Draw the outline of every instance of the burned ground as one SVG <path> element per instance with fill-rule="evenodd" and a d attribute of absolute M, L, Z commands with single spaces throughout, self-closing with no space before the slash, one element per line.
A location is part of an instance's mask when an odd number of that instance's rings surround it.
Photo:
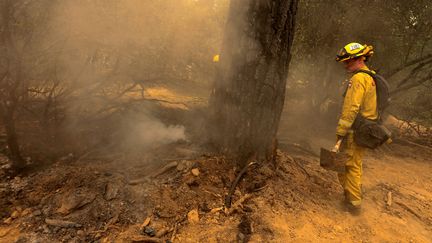
<path fill-rule="evenodd" d="M 124 161 L 120 155 L 109 157 L 95 154 L 79 161 L 59 161 L 49 168 L 31 172 L 27 175 L 9 179 L 2 176 L 1 191 L 2 218 L 0 242 L 58 242 L 85 242 L 89 241 L 112 242 L 162 242 L 169 240 L 176 242 L 203 242 L 236 241 L 267 242 L 294 241 L 300 242 L 333 241 L 338 238 L 350 241 L 400 241 L 428 242 L 432 229 L 431 201 L 432 189 L 430 173 L 423 173 L 431 170 L 430 151 L 399 144 L 390 145 L 383 151 L 370 153 L 366 159 L 364 180 L 365 202 L 362 214 L 358 217 L 350 215 L 340 204 L 342 193 L 335 174 L 320 168 L 317 157 L 294 149 L 278 152 L 276 163 L 251 167 L 239 184 L 233 196 L 232 210 L 221 209 L 231 184 L 239 170 L 222 157 L 205 154 L 186 143 L 163 147 L 170 156 L 184 157 L 186 149 L 190 159 L 158 159 L 138 156 L 133 160 Z M 400 158 L 400 151 L 407 151 L 404 158 Z"/>

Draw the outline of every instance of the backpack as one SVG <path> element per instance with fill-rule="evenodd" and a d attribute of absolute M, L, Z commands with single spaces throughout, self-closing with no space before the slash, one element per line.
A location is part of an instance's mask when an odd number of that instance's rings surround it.
<path fill-rule="evenodd" d="M 379 75 L 367 70 L 359 70 L 354 73 L 362 72 L 370 75 L 374 79 L 376 87 L 377 98 L 378 120 L 376 121 L 369 120 L 359 115 L 357 117 L 354 122 L 353 126 L 354 132 L 354 140 L 358 145 L 372 149 L 374 149 L 378 147 L 389 140 L 392 136 L 390 131 L 386 127 L 381 124 L 382 115 L 390 103 L 390 98 L 389 85 L 383 76 Z"/>
<path fill-rule="evenodd" d="M 360 72 L 365 73 L 371 76 L 375 82 L 376 87 L 377 99 L 377 104 L 378 114 L 379 120 L 387 107 L 389 106 L 391 98 L 390 99 L 389 85 L 385 78 L 382 76 L 371 71 L 367 70 L 359 70 L 354 73 L 358 73 Z"/>
<path fill-rule="evenodd" d="M 376 121 L 366 119 L 359 115 L 356 119 L 356 128 L 354 128 L 354 140 L 357 145 L 368 148 L 374 149 L 391 140 L 392 135 L 390 130 L 385 127 L 384 125 L 380 124 Z"/>

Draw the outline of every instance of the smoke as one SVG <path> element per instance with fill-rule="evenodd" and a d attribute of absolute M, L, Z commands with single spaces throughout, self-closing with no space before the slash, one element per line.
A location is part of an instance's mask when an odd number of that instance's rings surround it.
<path fill-rule="evenodd" d="M 190 101 L 189 97 L 206 97 L 208 92 L 207 87 L 212 78 L 211 74 L 214 70 L 213 56 L 219 53 L 229 0 L 207 1 L 183 0 L 175 1 L 111 0 L 63 0 L 51 5 L 50 29 L 41 37 L 47 46 L 52 46 L 57 50 L 50 53 L 50 59 L 54 60 L 55 78 L 59 81 L 58 92 L 53 92 L 62 112 L 62 127 L 73 139 L 77 145 L 92 146 L 103 144 L 121 144 L 121 148 L 133 147 L 144 150 L 180 141 L 187 141 L 186 130 L 180 119 L 173 119 L 165 114 L 177 109 L 183 109 L 185 103 Z M 168 91 L 164 93 L 152 93 L 152 88 Z M 162 105 L 172 104 L 171 111 Z M 165 93 L 176 94 L 168 97 Z"/>
<path fill-rule="evenodd" d="M 128 122 L 129 126 L 129 133 L 127 137 L 126 144 L 133 144 L 143 149 L 150 149 L 154 147 L 171 143 L 179 141 L 186 141 L 185 127 L 181 125 L 168 125 L 164 124 L 160 121 L 154 118 L 148 117 L 143 117 L 138 121 Z"/>
<path fill-rule="evenodd" d="M 179 119 L 163 119 L 159 114 L 165 112 L 158 101 L 162 99 L 177 109 L 181 109 L 187 97 L 198 97 L 204 100 L 208 97 L 208 84 L 213 81 L 216 65 L 211 58 L 216 54 L 221 54 L 221 58 L 225 58 L 221 50 L 230 0 L 180 0 L 176 1 L 156 0 L 42 0 L 38 1 L 16 0 L 16 5 L 32 14 L 23 12 L 16 23 L 28 23 L 14 26 L 17 36 L 12 40 L 22 49 L 19 53 L 26 65 L 17 65 L 24 70 L 11 72 L 20 74 L 22 79 L 31 80 L 31 89 L 36 91 L 36 104 L 43 104 L 31 111 L 38 116 L 44 116 L 41 123 L 65 130 L 76 137 L 75 143 L 81 144 L 91 140 L 92 145 L 116 141 L 132 146 L 136 145 L 145 148 L 188 139 L 186 134 L 190 134 Z M 394 7 L 373 0 L 368 7 L 352 9 L 352 6 L 362 6 L 362 0 L 351 2 L 306 1 L 300 2 L 297 17 L 297 30 L 293 47 L 287 91 L 286 108 L 281 123 L 281 140 L 294 138 L 298 140 L 309 136 L 313 140 L 324 130 L 330 131 L 328 137 L 333 138 L 335 120 L 340 109 L 336 105 L 342 99 L 337 91 L 344 76 L 343 68 L 334 62 L 334 53 L 351 40 L 376 46 L 376 54 L 372 61 L 379 59 L 386 66 L 399 64 L 395 55 L 403 48 L 395 48 L 405 43 L 405 39 L 395 42 L 394 34 L 406 29 L 403 18 L 395 18 Z M 398 5 L 411 9 L 411 4 L 398 1 Z M 151 89 L 165 90 L 153 96 Z M 191 124 L 196 124 L 199 119 L 194 115 Z M 370 31 L 372 25 L 380 34 Z M 327 21 L 322 21 L 323 14 L 327 14 Z"/>

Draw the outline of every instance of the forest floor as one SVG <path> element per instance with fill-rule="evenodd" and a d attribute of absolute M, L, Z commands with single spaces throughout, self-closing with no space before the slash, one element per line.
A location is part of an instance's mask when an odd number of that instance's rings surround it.
<path fill-rule="evenodd" d="M 98 149 L 80 156 L 68 155 L 52 164 L 31 169 L 20 175 L 11 178 L 5 174 L 6 156 L 0 158 L 0 242 L 247 242 L 432 242 L 432 149 L 408 144 L 394 143 L 377 151 L 369 152 L 364 161 L 364 174 L 363 178 L 364 202 L 360 216 L 351 215 L 341 204 L 343 191 L 338 183 L 336 173 L 321 168 L 315 150 L 321 146 L 331 146 L 331 140 L 316 140 L 311 144 L 291 136 L 291 142 L 282 130 L 281 142 L 275 164 L 252 165 L 239 184 L 232 198 L 233 205 L 230 209 L 223 209 L 225 197 L 239 170 L 222 157 L 211 155 L 187 142 L 181 142 L 155 147 L 145 151 L 121 151 Z M 305 131 L 303 135 L 312 136 Z"/>
<path fill-rule="evenodd" d="M 248 239 L 253 242 L 432 242 L 432 174 L 431 151 L 393 143 L 384 151 L 370 153 L 364 161 L 364 201 L 361 216 L 353 216 L 341 206 L 342 192 L 335 173 L 324 170 L 319 165 L 318 158 L 292 146 L 285 146 L 285 151 L 278 151 L 277 165 L 258 166 L 251 168 L 239 185 L 233 197 L 234 210 L 226 212 L 220 210 L 229 187 L 235 176 L 235 169 L 225 162 L 224 158 L 207 155 L 201 155 L 187 144 L 176 144 L 164 149 L 172 156 L 197 156 L 183 160 L 165 160 L 164 164 L 145 163 L 158 159 L 142 157 L 125 161 L 120 154 L 102 158 L 93 157 L 72 162 L 65 159 L 48 168 L 43 168 L 12 179 L 1 177 L 0 192 L 1 207 L 0 242 L 124 242 L 164 242 L 169 239 L 175 242 L 236 242 Z"/>

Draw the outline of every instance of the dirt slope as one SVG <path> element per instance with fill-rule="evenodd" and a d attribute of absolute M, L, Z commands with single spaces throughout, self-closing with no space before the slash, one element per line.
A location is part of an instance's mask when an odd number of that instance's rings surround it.
<path fill-rule="evenodd" d="M 409 156 L 404 157 L 391 151 L 374 153 L 369 155 L 364 163 L 364 202 L 362 214 L 357 218 L 342 210 L 339 203 L 341 199 L 340 189 L 332 190 L 329 186 L 323 185 L 322 189 L 333 195 L 328 198 L 318 197 L 306 202 L 306 210 L 293 214 L 287 211 L 283 206 L 275 211 L 274 209 L 268 211 L 264 214 L 267 222 L 273 226 L 277 235 L 275 242 L 285 241 L 302 242 L 393 242 L 431 242 L 432 230 L 432 186 L 431 182 L 432 162 L 429 158 L 430 152 L 421 151 L 397 145 L 391 145 L 390 150 L 407 152 Z M 310 167 L 316 169 L 316 161 L 312 161 Z M 334 174 L 332 183 L 336 183 L 336 178 Z M 387 204 L 390 192 L 391 202 Z"/>
<path fill-rule="evenodd" d="M 60 161 L 51 167 L 30 172 L 26 175 L 9 179 L 2 176 L 0 187 L 1 222 L 0 227 L 0 242 L 114 242 L 163 242 L 171 240 L 175 242 L 235 242 L 248 240 L 257 242 L 432 242 L 432 154 L 430 150 L 394 144 L 383 150 L 369 154 L 364 163 L 364 183 L 365 197 L 362 214 L 354 217 L 341 207 L 342 191 L 337 182 L 336 175 L 321 168 L 316 157 L 294 147 L 280 147 L 285 151 L 280 151 L 276 165 L 254 166 L 239 184 L 233 198 L 234 205 L 240 199 L 245 199 L 234 212 L 226 213 L 217 209 L 223 205 L 224 196 L 227 192 L 238 171 L 222 158 L 191 152 L 188 160 L 165 160 L 137 155 L 134 159 L 120 155 L 99 157 L 95 155 L 79 161 Z M 197 151 L 187 145 L 179 145 L 177 149 L 169 148 L 171 158 L 178 156 L 172 151 Z M 146 228 L 142 226 L 148 217 L 150 221 Z M 154 230 L 158 237 L 150 237 Z"/>

